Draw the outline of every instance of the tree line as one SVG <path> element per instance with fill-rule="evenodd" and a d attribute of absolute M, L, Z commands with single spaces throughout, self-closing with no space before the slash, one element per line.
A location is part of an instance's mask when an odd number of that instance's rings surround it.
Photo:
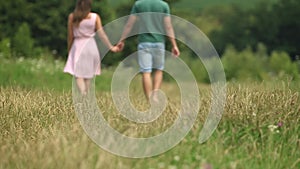
<path fill-rule="evenodd" d="M 230 42 L 236 49 L 240 51 L 248 47 L 256 49 L 258 43 L 263 43 L 267 48 L 269 53 L 275 50 L 278 51 L 285 51 L 294 59 L 300 55 L 300 45 L 299 41 L 300 37 L 300 22 L 299 18 L 300 14 L 300 0 L 278 0 L 277 3 L 270 3 L 267 1 L 262 1 L 256 5 L 254 9 L 245 10 L 233 5 L 229 7 L 231 9 L 218 9 L 216 13 L 214 13 L 222 25 L 222 29 L 215 30 L 210 33 L 210 37 L 218 51 L 223 53 Z"/>
<path fill-rule="evenodd" d="M 208 32 L 208 36 L 218 51 L 222 56 L 228 45 L 233 46 L 236 50 L 241 51 L 249 47 L 255 50 L 257 44 L 261 43 L 265 45 L 269 53 L 275 50 L 286 51 L 294 60 L 300 53 L 300 45 L 299 41 L 300 37 L 300 22 L 299 18 L 300 14 L 300 0 L 279 0 L 275 3 L 270 3 L 267 1 L 262 1 L 250 9 L 244 9 L 236 5 L 221 5 L 199 11 L 182 11 L 171 8 L 177 16 L 185 15 L 185 19 L 197 24 L 197 18 L 207 18 L 212 17 L 217 24 L 212 30 Z M 0 1 L 0 35 L 0 53 L 9 53 L 14 56 L 33 57 L 48 50 L 58 57 L 65 58 L 67 53 L 66 49 L 67 21 L 68 15 L 75 7 L 76 0 L 53 0 L 49 1 L 31 0 L 15 0 L 11 1 Z M 125 15 L 128 15 L 134 0 L 127 1 L 127 3 L 120 5 L 117 9 L 113 9 L 108 3 L 108 0 L 94 1 L 92 10 L 100 14 L 104 25 L 112 20 Z M 117 54 L 118 57 L 106 60 L 108 64 L 114 64 L 114 59 L 118 59 L 122 56 Z M 136 49 L 130 42 L 126 52 Z M 208 22 L 202 24 L 208 25 L 212 23 Z M 176 3 L 174 0 L 169 2 Z"/>

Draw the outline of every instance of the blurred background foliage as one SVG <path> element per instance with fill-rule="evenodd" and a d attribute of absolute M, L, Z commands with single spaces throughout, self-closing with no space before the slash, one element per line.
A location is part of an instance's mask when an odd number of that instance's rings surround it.
<path fill-rule="evenodd" d="M 267 80 L 276 77 L 286 78 L 287 76 L 294 80 L 298 79 L 299 74 L 300 34 L 300 0 L 256 0 L 250 1 L 222 0 L 168 0 L 171 8 L 172 14 L 188 20 L 195 25 L 205 33 L 214 45 L 222 60 L 228 80 L 245 79 Z M 73 11 L 76 0 L 53 0 L 49 1 L 27 0 L 16 0 L 12 1 L 0 1 L 0 59 L 36 58 L 49 57 L 65 61 L 67 57 L 67 20 L 69 13 Z M 92 10 L 100 14 L 104 25 L 118 18 L 129 14 L 131 7 L 135 0 L 104 0 L 98 1 L 94 0 Z M 182 57 L 190 66 L 198 80 L 202 82 L 207 82 L 208 78 L 200 60 L 183 44 L 179 43 L 182 53 Z M 108 53 L 114 57 L 106 57 L 102 62 L 104 66 L 114 66 L 127 56 L 136 51 L 136 41 L 134 37 L 126 41 L 126 47 L 124 52 L 115 54 Z"/>

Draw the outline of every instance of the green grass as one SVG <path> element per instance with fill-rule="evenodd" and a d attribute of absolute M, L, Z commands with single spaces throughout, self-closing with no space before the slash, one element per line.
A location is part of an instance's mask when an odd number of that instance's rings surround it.
<path fill-rule="evenodd" d="M 72 76 L 63 72 L 65 62 L 60 60 L 47 59 L 43 58 L 39 59 L 28 59 L 21 58 L 17 59 L 1 59 L 0 66 L 0 86 L 8 87 L 9 86 L 18 86 L 27 89 L 40 89 L 60 91 L 70 91 L 72 83 Z M 110 90 L 110 84 L 112 73 L 109 69 L 104 69 L 101 76 L 96 77 L 97 89 L 102 90 Z"/>

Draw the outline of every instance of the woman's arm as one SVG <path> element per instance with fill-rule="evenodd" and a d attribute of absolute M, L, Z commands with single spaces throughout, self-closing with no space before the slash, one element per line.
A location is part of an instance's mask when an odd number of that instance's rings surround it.
<path fill-rule="evenodd" d="M 98 35 L 102 40 L 107 47 L 112 51 L 115 52 L 119 51 L 118 47 L 112 45 L 105 32 L 102 26 L 102 24 L 101 19 L 99 15 L 97 15 L 96 24 L 96 30 Z"/>
<path fill-rule="evenodd" d="M 68 38 L 67 42 L 68 44 L 67 43 L 68 49 L 68 53 L 70 50 L 74 39 L 73 30 L 73 14 L 71 14 L 73 13 L 69 14 L 68 21 Z"/>

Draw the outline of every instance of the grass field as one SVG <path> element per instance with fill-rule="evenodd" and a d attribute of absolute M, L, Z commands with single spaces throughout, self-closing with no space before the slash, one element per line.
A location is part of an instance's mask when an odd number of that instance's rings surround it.
<path fill-rule="evenodd" d="M 12 58 L 0 56 L 0 169 L 300 169 L 300 82 L 284 76 L 277 81 L 276 76 L 269 81 L 258 82 L 249 80 L 243 83 L 239 78 L 227 83 L 227 92 L 225 110 L 218 127 L 208 141 L 203 144 L 198 143 L 199 135 L 211 106 L 211 89 L 209 84 L 198 83 L 199 91 L 201 95 L 199 103 L 200 107 L 196 120 L 191 130 L 179 144 L 167 152 L 153 157 L 138 159 L 121 157 L 110 153 L 101 148 L 87 136 L 77 117 L 72 96 L 72 76 L 63 73 L 64 60 L 53 60 L 52 56 L 32 59 Z M 96 78 L 96 88 L 97 104 L 107 122 L 115 129 L 125 135 L 133 137 L 148 137 L 156 135 L 168 129 L 178 117 L 178 111 L 180 107 L 180 92 L 178 86 L 172 81 L 163 81 L 162 90 L 166 93 L 168 100 L 167 107 L 161 116 L 153 122 L 145 124 L 133 123 L 123 117 L 117 110 L 111 97 L 111 81 L 114 69 L 103 67 L 101 76 Z M 205 24 L 215 20 L 209 18 L 202 20 L 201 16 L 193 17 L 193 11 L 199 11 L 203 8 L 234 3 L 244 8 L 252 8 L 259 0 L 250 1 L 226 0 L 182 0 L 176 4 L 171 4 L 171 7 L 188 11 L 187 15 L 207 32 L 215 28 L 218 23 Z M 149 106 L 143 95 L 140 76 L 133 80 L 129 90 L 129 96 L 134 106 L 140 110 L 147 110 Z M 115 6 L 128 0 L 112 0 L 108 2 Z M 195 69 L 199 68 L 198 64 L 194 64 Z M 197 73 L 198 77 L 203 75 Z"/>
<path fill-rule="evenodd" d="M 60 60 L 54 60 L 50 57 L 46 58 L 34 59 L 26 59 L 22 58 L 14 59 L 4 59 L 0 58 L 1 59 L 0 68 L 0 86 L 17 86 L 28 89 L 32 89 L 32 88 L 36 89 L 62 91 L 70 91 L 72 83 L 72 76 L 68 74 L 63 73 L 64 61 Z M 106 91 L 110 89 L 110 84 L 109 86 L 111 80 L 112 72 L 107 69 L 103 69 L 103 74 L 97 80 L 97 89 L 102 90 L 106 90 Z M 98 81 L 105 81 L 105 83 L 98 83 Z"/>
<path fill-rule="evenodd" d="M 300 109 L 299 86 L 298 82 L 254 83 L 241 84 L 237 83 L 228 83 L 227 101 L 224 114 L 218 127 L 211 138 L 204 144 L 198 144 L 199 133 L 210 107 L 210 85 L 199 84 L 199 90 L 201 94 L 200 103 L 201 107 L 196 121 L 191 131 L 177 146 L 165 153 L 151 158 L 137 159 L 124 158 L 109 153 L 98 147 L 84 132 L 76 116 L 72 102 L 71 85 L 71 77 L 62 73 L 62 63 L 58 61 L 48 61 L 47 67 L 43 61 L 35 60 L 21 60 L 14 61 L 2 60 L 0 70 L 1 77 L 0 98 L 0 168 L 6 169 L 21 168 L 35 169 L 46 168 L 61 168 L 72 169 L 76 168 L 123 169 L 241 169 L 298 169 L 300 165 L 300 140 L 299 136 L 300 126 Z M 179 105 L 179 96 L 178 89 L 174 83 L 164 83 L 162 87 L 169 98 L 169 105 L 163 114 L 157 121 L 143 125 L 132 123 L 122 117 L 114 107 L 109 90 L 111 71 L 104 69 L 105 73 L 96 80 L 98 105 L 109 124 L 125 135 L 146 137 L 167 129 L 177 117 L 177 112 Z M 142 109 L 148 109 L 143 96 L 139 78 L 137 76 L 130 88 L 130 95 L 134 105 Z"/>

